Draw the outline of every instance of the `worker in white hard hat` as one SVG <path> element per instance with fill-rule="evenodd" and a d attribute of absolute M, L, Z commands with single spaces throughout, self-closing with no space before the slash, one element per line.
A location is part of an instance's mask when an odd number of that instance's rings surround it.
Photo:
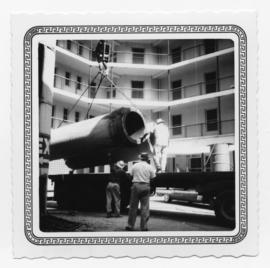
<path fill-rule="evenodd" d="M 156 123 L 154 127 L 153 132 L 155 138 L 154 147 L 153 145 L 154 160 L 157 170 L 157 172 L 165 172 L 166 167 L 167 163 L 167 153 L 169 142 L 169 131 L 163 119 L 160 118 L 156 120 Z"/>
<path fill-rule="evenodd" d="M 124 170 L 124 169 L 126 165 L 124 161 L 120 160 L 113 165 L 109 179 L 109 181 L 106 188 L 106 202 L 107 218 L 113 217 L 120 217 L 120 205 L 121 201 L 120 190 L 120 181 L 125 178 L 126 174 Z M 114 202 L 115 213 L 113 215 L 112 210 L 112 202 Z"/>

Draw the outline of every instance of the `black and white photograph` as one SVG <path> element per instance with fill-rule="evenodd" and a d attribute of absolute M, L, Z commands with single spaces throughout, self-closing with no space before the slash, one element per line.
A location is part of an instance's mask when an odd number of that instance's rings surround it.
<path fill-rule="evenodd" d="M 137 15 L 136 19 L 125 14 L 108 14 L 106 24 L 102 24 L 102 19 L 98 14 L 33 16 L 23 15 L 14 16 L 12 21 L 13 37 L 13 76 L 12 107 L 14 116 L 21 117 L 21 123 L 13 125 L 14 175 L 17 179 L 13 182 L 14 214 L 14 251 L 16 257 L 106 257 L 132 257 L 214 256 L 256 254 L 257 246 L 257 234 L 256 127 L 256 48 L 253 22 L 255 17 L 253 13 L 244 13 L 240 16 L 228 12 L 217 14 L 207 13 L 191 13 L 156 16 Z"/>
<path fill-rule="evenodd" d="M 55 60 L 43 65 L 46 47 L 39 45 L 39 73 L 40 125 L 44 132 L 40 138 L 40 172 L 48 172 L 48 177 L 41 173 L 40 182 L 40 229 L 44 232 L 82 231 L 86 232 L 143 231 L 214 231 L 233 230 L 235 226 L 235 89 L 234 41 L 228 39 L 151 39 L 129 40 L 55 40 Z M 54 84 L 50 94 L 45 92 L 49 89 L 43 85 L 42 77 L 53 73 Z M 46 136 L 50 134 L 49 151 Z M 47 129 L 43 128 L 47 123 Z"/>

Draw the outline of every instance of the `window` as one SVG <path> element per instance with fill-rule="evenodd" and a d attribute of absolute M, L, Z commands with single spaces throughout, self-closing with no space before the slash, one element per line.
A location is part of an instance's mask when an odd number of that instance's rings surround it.
<path fill-rule="evenodd" d="M 217 109 L 210 109 L 212 110 L 207 110 L 206 113 L 206 127 L 207 131 L 217 131 L 218 129 L 217 111 Z"/>
<path fill-rule="evenodd" d="M 132 87 L 132 96 L 130 97 L 135 98 L 139 98 L 139 99 L 144 97 L 143 95 L 144 81 L 131 81 Z"/>
<path fill-rule="evenodd" d="M 70 73 L 69 72 L 65 72 L 65 84 L 66 86 L 70 86 Z"/>
<path fill-rule="evenodd" d="M 68 109 L 64 108 L 63 111 L 63 120 L 67 120 L 68 118 Z"/>
<path fill-rule="evenodd" d="M 89 173 L 94 173 L 95 171 L 95 167 L 91 166 L 90 168 L 89 166 Z"/>
<path fill-rule="evenodd" d="M 55 105 L 53 105 L 52 108 L 52 113 L 51 124 L 52 129 L 53 127 L 54 120 L 55 112 Z"/>
<path fill-rule="evenodd" d="M 110 99 L 111 97 L 111 92 L 112 92 L 112 98 L 115 98 L 116 96 L 116 90 L 114 89 L 113 88 L 112 91 L 111 90 L 110 88 L 109 90 L 108 88 L 107 94 L 107 98 Z"/>
<path fill-rule="evenodd" d="M 71 40 L 67 40 L 67 49 L 70 50 L 71 50 Z"/>
<path fill-rule="evenodd" d="M 83 46 L 79 44 L 78 47 L 78 53 L 80 56 L 83 55 Z"/>
<path fill-rule="evenodd" d="M 182 115 L 173 115 L 172 118 L 172 134 L 175 135 L 181 135 L 182 133 Z"/>
<path fill-rule="evenodd" d="M 79 90 L 81 89 L 81 85 L 82 79 L 80 76 L 77 76 L 77 78 L 76 89 Z"/>
<path fill-rule="evenodd" d="M 113 50 L 112 55 L 112 62 L 117 62 L 117 52 L 114 52 Z"/>
<path fill-rule="evenodd" d="M 95 82 L 91 82 L 90 87 L 90 91 L 89 96 L 90 98 L 94 98 L 95 97 L 96 87 L 96 83 Z"/>
<path fill-rule="evenodd" d="M 54 72 L 55 73 L 54 78 L 54 87 L 56 87 L 56 84 L 57 80 L 56 82 L 58 69 L 59 68 L 55 67 Z"/>
<path fill-rule="evenodd" d="M 192 157 L 190 160 L 190 172 L 201 172 L 202 166 L 201 161 L 201 157 Z"/>
<path fill-rule="evenodd" d="M 181 47 L 176 48 L 172 49 L 172 63 L 176 63 L 181 61 L 181 54 L 182 50 Z"/>
<path fill-rule="evenodd" d="M 144 49 L 142 48 L 132 48 L 133 58 L 133 63 L 138 64 L 143 64 L 144 62 Z"/>
<path fill-rule="evenodd" d="M 205 86 L 206 94 L 214 92 L 218 91 L 217 90 L 216 72 L 208 72 L 210 73 L 205 73 Z"/>
<path fill-rule="evenodd" d="M 96 55 L 95 50 L 93 50 L 89 53 L 91 53 L 90 57 L 92 58 L 92 61 L 96 61 L 97 59 Z"/>
<path fill-rule="evenodd" d="M 176 80 L 178 81 L 173 81 L 172 84 L 172 96 L 173 100 L 181 99 L 182 95 L 182 80 Z"/>
<path fill-rule="evenodd" d="M 100 173 L 104 173 L 104 166 L 98 166 L 98 172 Z"/>
<path fill-rule="evenodd" d="M 212 53 L 216 51 L 216 40 L 208 39 L 209 40 L 204 40 L 205 54 L 207 54 Z"/>
<path fill-rule="evenodd" d="M 76 111 L 75 114 L 75 122 L 79 122 L 80 118 L 80 112 Z"/>

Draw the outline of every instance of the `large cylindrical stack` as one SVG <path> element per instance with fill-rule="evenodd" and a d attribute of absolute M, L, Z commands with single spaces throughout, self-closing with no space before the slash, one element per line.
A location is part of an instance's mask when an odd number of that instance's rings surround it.
<path fill-rule="evenodd" d="M 144 134 L 145 128 L 145 124 L 143 116 L 138 110 L 130 108 L 120 108 L 110 113 L 90 119 L 68 125 L 52 130 L 51 144 L 50 145 L 51 151 L 50 160 L 60 159 L 61 158 L 65 159 L 67 165 L 72 169 L 78 169 L 93 166 L 103 165 L 120 160 L 128 161 L 136 159 L 140 151 L 149 151 L 149 147 L 146 142 L 142 143 L 141 140 Z"/>

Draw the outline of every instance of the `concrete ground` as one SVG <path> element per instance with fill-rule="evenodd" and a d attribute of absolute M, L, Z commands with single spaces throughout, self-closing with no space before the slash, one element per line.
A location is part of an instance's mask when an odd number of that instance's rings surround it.
<path fill-rule="evenodd" d="M 151 213 L 148 226 L 150 231 L 221 231 L 230 230 L 228 227 L 221 226 L 217 223 L 214 215 L 214 211 L 209 209 L 208 205 L 192 205 L 181 202 L 167 203 L 164 202 L 162 197 L 152 196 L 150 203 Z M 58 219 L 74 223 L 74 231 L 85 231 L 89 232 L 100 231 L 124 231 L 127 221 L 127 213 L 122 215 L 120 218 L 106 218 L 106 212 L 92 212 L 70 211 L 59 210 L 53 207 L 51 203 L 48 214 Z M 138 215 L 135 228 L 138 232 L 139 230 L 140 216 Z M 48 231 L 54 231 L 53 229 Z"/>

